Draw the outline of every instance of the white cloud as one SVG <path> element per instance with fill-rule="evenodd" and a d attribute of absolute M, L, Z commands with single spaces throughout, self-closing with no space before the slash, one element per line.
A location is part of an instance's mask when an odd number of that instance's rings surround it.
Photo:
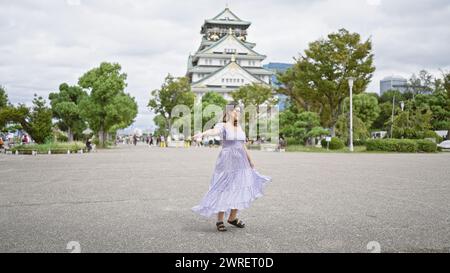
<path fill-rule="evenodd" d="M 212 18 L 224 8 L 225 1 L 196 0 L 192 1 L 99 0 L 93 1 L 67 0 L 49 0 L 43 1 L 20 0 L 0 2 L 0 84 L 6 86 L 11 102 L 30 102 L 34 93 L 44 96 L 57 89 L 61 82 L 75 83 L 82 74 L 103 61 L 119 62 L 128 76 L 128 90 L 139 102 L 139 115 L 135 126 L 146 128 L 150 126 L 152 115 L 146 107 L 150 91 L 160 86 L 167 73 L 182 76 L 185 72 L 188 53 L 196 51 L 200 42 L 200 27 L 206 18 Z M 414 1 L 348 0 L 344 1 L 330 0 L 306 1 L 283 0 L 279 1 L 259 0 L 232 1 L 229 6 L 240 18 L 253 22 L 249 32 L 249 40 L 257 43 L 256 50 L 268 56 L 267 61 L 289 62 L 307 47 L 309 43 L 343 27 L 361 34 L 364 39 L 371 38 L 374 45 L 376 72 L 369 90 L 378 92 L 380 79 L 387 75 L 396 74 L 407 76 L 423 68 L 435 72 L 440 68 L 450 68 L 450 54 L 448 46 L 450 39 L 450 4 L 447 0 Z"/>
<path fill-rule="evenodd" d="M 79 0 L 66 0 L 67 4 L 71 6 L 79 6 L 81 3 L 81 1 Z"/>

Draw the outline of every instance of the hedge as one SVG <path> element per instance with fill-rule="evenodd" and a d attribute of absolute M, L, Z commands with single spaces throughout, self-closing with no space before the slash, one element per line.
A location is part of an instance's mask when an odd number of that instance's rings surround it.
<path fill-rule="evenodd" d="M 50 149 L 53 154 L 58 153 L 67 153 L 67 150 L 70 150 L 71 154 L 85 148 L 87 146 L 81 142 L 66 142 L 68 143 L 54 142 L 56 143 L 38 144 L 31 144 L 19 145 L 15 146 L 10 150 L 14 153 L 17 151 L 22 154 L 32 154 L 32 151 L 36 151 L 38 153 L 47 154 Z"/>
<path fill-rule="evenodd" d="M 332 137 L 330 142 L 329 145 L 329 149 L 334 150 L 338 150 L 344 148 L 345 145 L 344 144 L 341 139 L 340 139 L 336 137 Z M 321 144 L 323 148 L 327 148 L 327 143 L 326 139 L 322 139 L 321 142 Z"/>
<path fill-rule="evenodd" d="M 398 152 L 405 152 L 409 153 L 420 152 L 437 152 L 437 144 L 427 140 L 400 139 L 370 139 L 372 140 L 367 140 L 366 145 L 367 151 L 375 151 Z"/>
<path fill-rule="evenodd" d="M 435 152 L 439 149 L 437 149 L 437 144 L 431 141 L 427 140 L 417 140 L 418 147 L 419 151 L 428 152 Z"/>

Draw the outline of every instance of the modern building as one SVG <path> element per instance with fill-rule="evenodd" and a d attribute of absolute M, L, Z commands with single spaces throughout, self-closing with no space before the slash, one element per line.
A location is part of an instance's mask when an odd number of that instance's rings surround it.
<path fill-rule="evenodd" d="M 383 93 L 389 90 L 397 90 L 403 93 L 407 91 L 407 81 L 405 78 L 398 76 L 388 76 L 390 77 L 386 77 L 380 81 L 380 95 L 383 95 Z"/>
<path fill-rule="evenodd" d="M 211 19 L 206 19 L 199 32 L 203 35 L 200 46 L 195 54 L 189 56 L 188 61 L 187 77 L 190 79 L 192 91 L 197 94 L 197 98 L 201 98 L 206 92 L 212 91 L 217 92 L 223 95 L 225 99 L 231 100 L 230 92 L 234 91 L 240 87 L 248 84 L 257 83 L 270 86 L 273 74 L 273 72 L 262 67 L 262 62 L 267 56 L 260 54 L 253 49 L 257 44 L 247 41 L 247 31 L 251 23 L 241 19 L 232 12 L 229 8 L 225 8 L 221 13 Z"/>
<path fill-rule="evenodd" d="M 262 66 L 265 68 L 272 71 L 274 73 L 272 76 L 271 81 L 272 85 L 275 90 L 283 86 L 282 83 L 279 82 L 277 78 L 277 74 L 284 73 L 285 71 L 293 66 L 293 64 L 285 63 L 274 63 L 270 63 Z M 277 94 L 279 111 L 283 111 L 287 106 L 286 104 L 287 100 L 287 96 L 283 94 Z"/>

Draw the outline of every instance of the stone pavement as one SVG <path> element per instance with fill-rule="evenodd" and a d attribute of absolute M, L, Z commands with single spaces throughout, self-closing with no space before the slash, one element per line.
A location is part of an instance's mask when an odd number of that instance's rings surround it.
<path fill-rule="evenodd" d="M 216 232 L 215 219 L 207 219 L 193 213 L 190 208 L 198 203 L 208 188 L 210 178 L 219 148 L 150 148 L 141 144 L 135 147 L 123 145 L 117 148 L 90 154 L 23 156 L 0 155 L 0 252 L 69 252 L 66 245 L 72 241 L 79 243 L 82 252 L 368 252 L 367 245 L 370 241 L 383 252 L 450 252 L 450 154 L 406 154 L 278 153 L 251 151 L 258 171 L 274 179 L 266 188 L 265 196 L 255 201 L 251 207 L 239 213 L 239 217 L 248 225 L 243 230 L 231 227 L 225 233 Z"/>

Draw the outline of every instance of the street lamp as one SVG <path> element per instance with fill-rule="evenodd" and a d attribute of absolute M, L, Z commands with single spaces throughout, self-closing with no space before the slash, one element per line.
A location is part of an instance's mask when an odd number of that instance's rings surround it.
<path fill-rule="evenodd" d="M 391 138 L 393 138 L 393 127 L 394 119 L 395 103 L 395 93 L 393 96 L 392 105 L 392 109 L 391 124 Z"/>
<path fill-rule="evenodd" d="M 353 123 L 352 98 L 352 91 L 353 85 L 355 78 L 349 76 L 348 81 L 350 92 L 350 110 L 349 125 L 350 123 L 349 130 L 349 149 L 352 153 L 353 151 Z"/>

